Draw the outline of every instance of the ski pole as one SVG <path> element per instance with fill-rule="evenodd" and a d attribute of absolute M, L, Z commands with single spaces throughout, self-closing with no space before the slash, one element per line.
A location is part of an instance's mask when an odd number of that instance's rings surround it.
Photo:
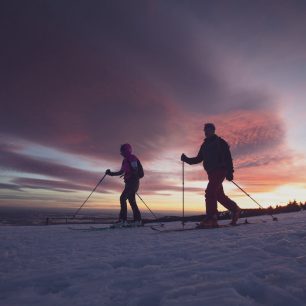
<path fill-rule="evenodd" d="M 85 204 L 96 189 L 101 182 L 103 181 L 107 174 L 105 173 L 103 177 L 101 179 L 97 184 L 90 194 L 80 207 L 75 213 L 73 217 L 75 218 L 78 213 Z"/>
<path fill-rule="evenodd" d="M 182 217 L 183 215 L 182 223 L 183 229 L 185 224 L 184 219 L 184 184 L 185 186 L 184 179 L 184 163 L 182 160 Z"/>
<path fill-rule="evenodd" d="M 235 185 L 244 193 L 254 201 L 260 208 L 265 209 L 253 198 L 243 189 L 236 183 L 234 181 L 230 181 Z M 275 217 L 271 214 L 269 215 L 272 217 L 273 221 L 278 221 L 277 217 Z"/>
<path fill-rule="evenodd" d="M 145 202 L 140 196 L 137 192 L 136 194 L 138 197 L 148 209 L 155 218 L 156 219 L 159 224 L 161 222 L 159 222 L 157 217 Z"/>

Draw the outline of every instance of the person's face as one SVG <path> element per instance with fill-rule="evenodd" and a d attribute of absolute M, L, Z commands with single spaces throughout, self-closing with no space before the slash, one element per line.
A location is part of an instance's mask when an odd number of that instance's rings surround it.
<path fill-rule="evenodd" d="M 120 155 L 124 157 L 126 157 L 126 154 L 124 150 L 120 150 Z"/>
<path fill-rule="evenodd" d="M 215 133 L 214 129 L 210 128 L 204 128 L 205 137 L 207 138 L 215 134 Z"/>

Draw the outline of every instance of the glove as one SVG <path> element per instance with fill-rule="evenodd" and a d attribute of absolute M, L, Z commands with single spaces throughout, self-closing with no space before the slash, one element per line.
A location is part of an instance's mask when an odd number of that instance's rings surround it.
<path fill-rule="evenodd" d="M 233 181 L 234 177 L 233 176 L 233 172 L 228 172 L 226 176 L 226 179 L 229 181 Z"/>
<path fill-rule="evenodd" d="M 111 175 L 111 170 L 109 169 L 107 169 L 105 173 L 107 175 Z"/>
<path fill-rule="evenodd" d="M 181 156 L 181 161 L 186 162 L 187 156 L 183 153 Z"/>

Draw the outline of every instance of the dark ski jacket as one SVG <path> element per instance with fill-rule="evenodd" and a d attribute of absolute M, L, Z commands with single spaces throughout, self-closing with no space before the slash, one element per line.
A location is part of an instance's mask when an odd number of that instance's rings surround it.
<path fill-rule="evenodd" d="M 208 172 L 218 169 L 226 169 L 228 174 L 232 173 L 234 172 L 232 159 L 228 143 L 223 139 L 216 135 L 214 135 L 208 138 L 205 138 L 203 143 L 201 146 L 197 156 L 192 158 L 186 158 L 186 162 L 189 164 L 197 164 L 203 162 L 204 169 Z"/>

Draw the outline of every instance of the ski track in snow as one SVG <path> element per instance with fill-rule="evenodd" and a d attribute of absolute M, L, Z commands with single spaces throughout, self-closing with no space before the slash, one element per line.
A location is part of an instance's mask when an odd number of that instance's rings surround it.
<path fill-rule="evenodd" d="M 269 216 L 249 218 L 249 220 L 265 220 L 269 222 L 237 227 L 183 232 L 160 233 L 153 231 L 148 227 L 142 228 L 84 232 L 69 230 L 67 225 L 55 226 L 12 226 L 0 227 L 1 246 L 0 261 L 0 306 L 28 306 L 63 305 L 84 306 L 137 305 L 141 306 L 174 305 L 186 306 L 205 305 L 296 305 L 306 305 L 306 228 L 305 224 L 306 212 L 302 212 L 278 215 L 279 222 L 273 222 Z M 168 223 L 166 227 L 179 227 L 181 223 Z"/>

